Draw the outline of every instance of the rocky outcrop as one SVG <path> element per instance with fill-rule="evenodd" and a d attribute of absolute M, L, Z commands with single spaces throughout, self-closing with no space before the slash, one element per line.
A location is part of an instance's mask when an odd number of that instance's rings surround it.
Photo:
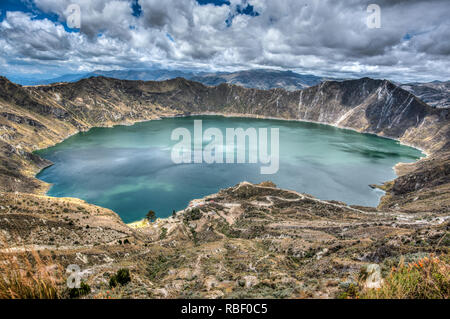
<path fill-rule="evenodd" d="M 393 181 L 385 184 L 385 188 L 388 192 L 388 195 L 382 198 L 379 209 L 394 209 L 414 213 L 428 211 L 437 213 L 450 211 L 450 185 L 449 181 L 450 169 L 450 153 L 445 146 L 443 151 L 434 154 L 413 164 L 401 165 L 397 165 L 397 170 L 400 171 L 400 176 Z"/>

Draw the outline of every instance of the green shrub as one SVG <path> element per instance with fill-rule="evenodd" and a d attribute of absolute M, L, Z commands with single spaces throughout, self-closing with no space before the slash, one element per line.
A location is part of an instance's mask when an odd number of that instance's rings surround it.
<path fill-rule="evenodd" d="M 200 209 L 196 208 L 194 208 L 185 213 L 185 222 L 197 220 L 201 218 L 203 214 Z"/>
<path fill-rule="evenodd" d="M 129 269 L 123 268 L 121 269 L 119 269 L 116 274 L 111 277 L 109 283 L 110 287 L 113 288 L 119 285 L 123 286 L 124 285 L 128 284 L 131 280 Z"/>
<path fill-rule="evenodd" d="M 152 223 L 153 222 L 156 220 L 156 213 L 152 210 L 150 210 L 146 215 L 146 220 L 147 218 L 148 222 Z"/>
<path fill-rule="evenodd" d="M 90 286 L 86 283 L 81 281 L 80 288 L 71 288 L 69 291 L 69 296 L 71 299 L 76 298 L 89 294 L 91 290 Z"/>

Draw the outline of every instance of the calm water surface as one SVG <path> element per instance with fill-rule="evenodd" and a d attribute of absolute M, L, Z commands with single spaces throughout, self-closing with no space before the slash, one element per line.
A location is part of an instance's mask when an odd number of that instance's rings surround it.
<path fill-rule="evenodd" d="M 396 177 L 392 167 L 399 162 L 413 162 L 423 155 L 419 150 L 401 145 L 395 141 L 318 124 L 288 121 L 229 118 L 214 116 L 177 118 L 139 123 L 132 126 L 117 126 L 113 128 L 96 128 L 76 135 L 53 147 L 36 152 L 41 156 L 52 161 L 54 165 L 40 172 L 37 177 L 42 180 L 53 184 L 47 195 L 58 197 L 75 197 L 83 199 L 90 203 L 109 208 L 118 213 L 126 223 L 142 219 L 148 210 L 153 209 L 159 217 L 169 216 L 173 210 L 180 210 L 186 207 L 190 200 L 214 193 L 221 189 L 232 186 L 242 181 L 257 183 L 270 179 L 280 187 L 310 194 L 322 199 L 336 199 L 350 204 L 376 206 L 382 195 L 381 191 L 372 189 L 367 185 L 381 183 Z M 203 119 L 203 130 L 209 127 L 218 127 L 225 134 L 225 128 L 280 128 L 280 161 L 278 174 L 273 175 L 260 175 L 261 164 L 174 164 L 171 159 L 171 149 L 177 142 L 170 139 L 172 130 L 183 126 L 193 132 L 194 119 Z"/>

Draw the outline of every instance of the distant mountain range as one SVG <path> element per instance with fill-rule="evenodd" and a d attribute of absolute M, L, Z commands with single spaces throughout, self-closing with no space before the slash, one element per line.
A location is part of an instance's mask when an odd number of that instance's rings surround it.
<path fill-rule="evenodd" d="M 289 91 L 293 91 L 310 87 L 316 85 L 325 80 L 325 78 L 312 75 L 301 74 L 290 71 L 264 70 L 259 69 L 255 70 L 249 70 L 230 73 L 213 73 L 194 76 L 188 79 L 195 81 L 211 86 L 215 86 L 224 83 L 233 84 L 249 88 L 265 89 L 283 88 Z"/>
<path fill-rule="evenodd" d="M 428 83 L 413 83 L 405 84 L 401 85 L 402 88 L 412 93 L 431 106 L 438 108 L 450 108 L 450 81 L 444 82 L 435 81 Z"/>
<path fill-rule="evenodd" d="M 15 82 L 22 85 L 45 85 L 63 82 L 75 82 L 85 78 L 100 76 L 125 80 L 158 81 L 168 80 L 180 77 L 210 86 L 216 86 L 223 83 L 233 84 L 248 88 L 254 88 L 266 90 L 277 88 L 282 88 L 289 91 L 301 90 L 318 84 L 326 80 L 341 80 L 333 78 L 326 78 L 308 74 L 301 74 L 290 71 L 284 71 L 264 69 L 259 69 L 231 72 L 218 72 L 212 73 L 162 69 L 152 69 L 150 70 L 129 70 L 97 71 L 80 74 L 69 74 L 55 78 L 43 80 L 10 78 Z M 419 83 L 397 84 L 415 95 L 431 106 L 438 108 L 446 108 L 450 107 L 450 81 L 444 82 L 435 81 L 428 83 Z"/>
<path fill-rule="evenodd" d="M 267 89 L 278 88 L 283 88 L 287 90 L 292 91 L 316 85 L 323 81 L 325 78 L 307 74 L 301 74 L 290 71 L 267 70 L 261 69 L 250 70 L 234 72 L 221 72 L 213 73 L 158 69 L 153 70 L 126 70 L 104 71 L 97 71 L 81 74 L 69 74 L 55 78 L 42 80 L 20 79 L 10 78 L 15 82 L 22 85 L 45 85 L 62 82 L 75 82 L 85 78 L 89 78 L 95 76 L 102 76 L 125 80 L 162 81 L 182 77 L 186 79 L 196 81 L 211 86 L 215 86 L 224 83 L 234 84 L 249 88 Z"/>
<path fill-rule="evenodd" d="M 174 70 L 156 69 L 154 70 L 125 70 L 103 71 L 97 71 L 86 73 L 67 74 L 56 78 L 36 80 L 37 79 L 27 79 L 10 77 L 14 82 L 23 85 L 31 86 L 40 85 L 45 85 L 63 82 L 76 82 L 82 79 L 99 76 L 107 77 L 125 80 L 159 81 L 171 79 L 179 77 L 190 78 L 196 75 L 196 73 Z"/>

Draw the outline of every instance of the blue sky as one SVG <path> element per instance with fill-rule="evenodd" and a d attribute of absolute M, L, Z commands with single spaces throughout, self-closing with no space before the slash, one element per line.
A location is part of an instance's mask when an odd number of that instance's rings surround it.
<path fill-rule="evenodd" d="M 450 43 L 447 39 L 450 32 L 450 24 L 447 14 L 450 8 L 450 2 L 445 0 L 378 1 L 381 9 L 381 29 L 370 29 L 367 25 L 367 7 L 373 0 L 352 0 L 341 2 L 329 0 L 287 0 L 281 1 L 259 0 L 92 0 L 2 0 L 0 4 L 0 73 L 11 77 L 34 78 L 50 78 L 70 73 L 82 73 L 97 70 L 165 68 L 213 71 L 230 71 L 253 68 L 274 68 L 326 76 L 387 78 L 398 81 L 419 81 L 448 80 L 450 76 Z M 81 29 L 70 29 L 67 24 L 67 7 L 71 4 L 79 4 L 81 11 Z"/>
<path fill-rule="evenodd" d="M 4 20 L 7 11 L 17 11 L 26 12 L 34 15 L 36 19 L 48 19 L 56 22 L 59 17 L 55 14 L 49 13 L 45 13 L 40 10 L 36 7 L 32 1 L 8 0 L 2 0 L 0 3 L 0 7 L 1 13 L 0 18 L 0 22 Z"/>

